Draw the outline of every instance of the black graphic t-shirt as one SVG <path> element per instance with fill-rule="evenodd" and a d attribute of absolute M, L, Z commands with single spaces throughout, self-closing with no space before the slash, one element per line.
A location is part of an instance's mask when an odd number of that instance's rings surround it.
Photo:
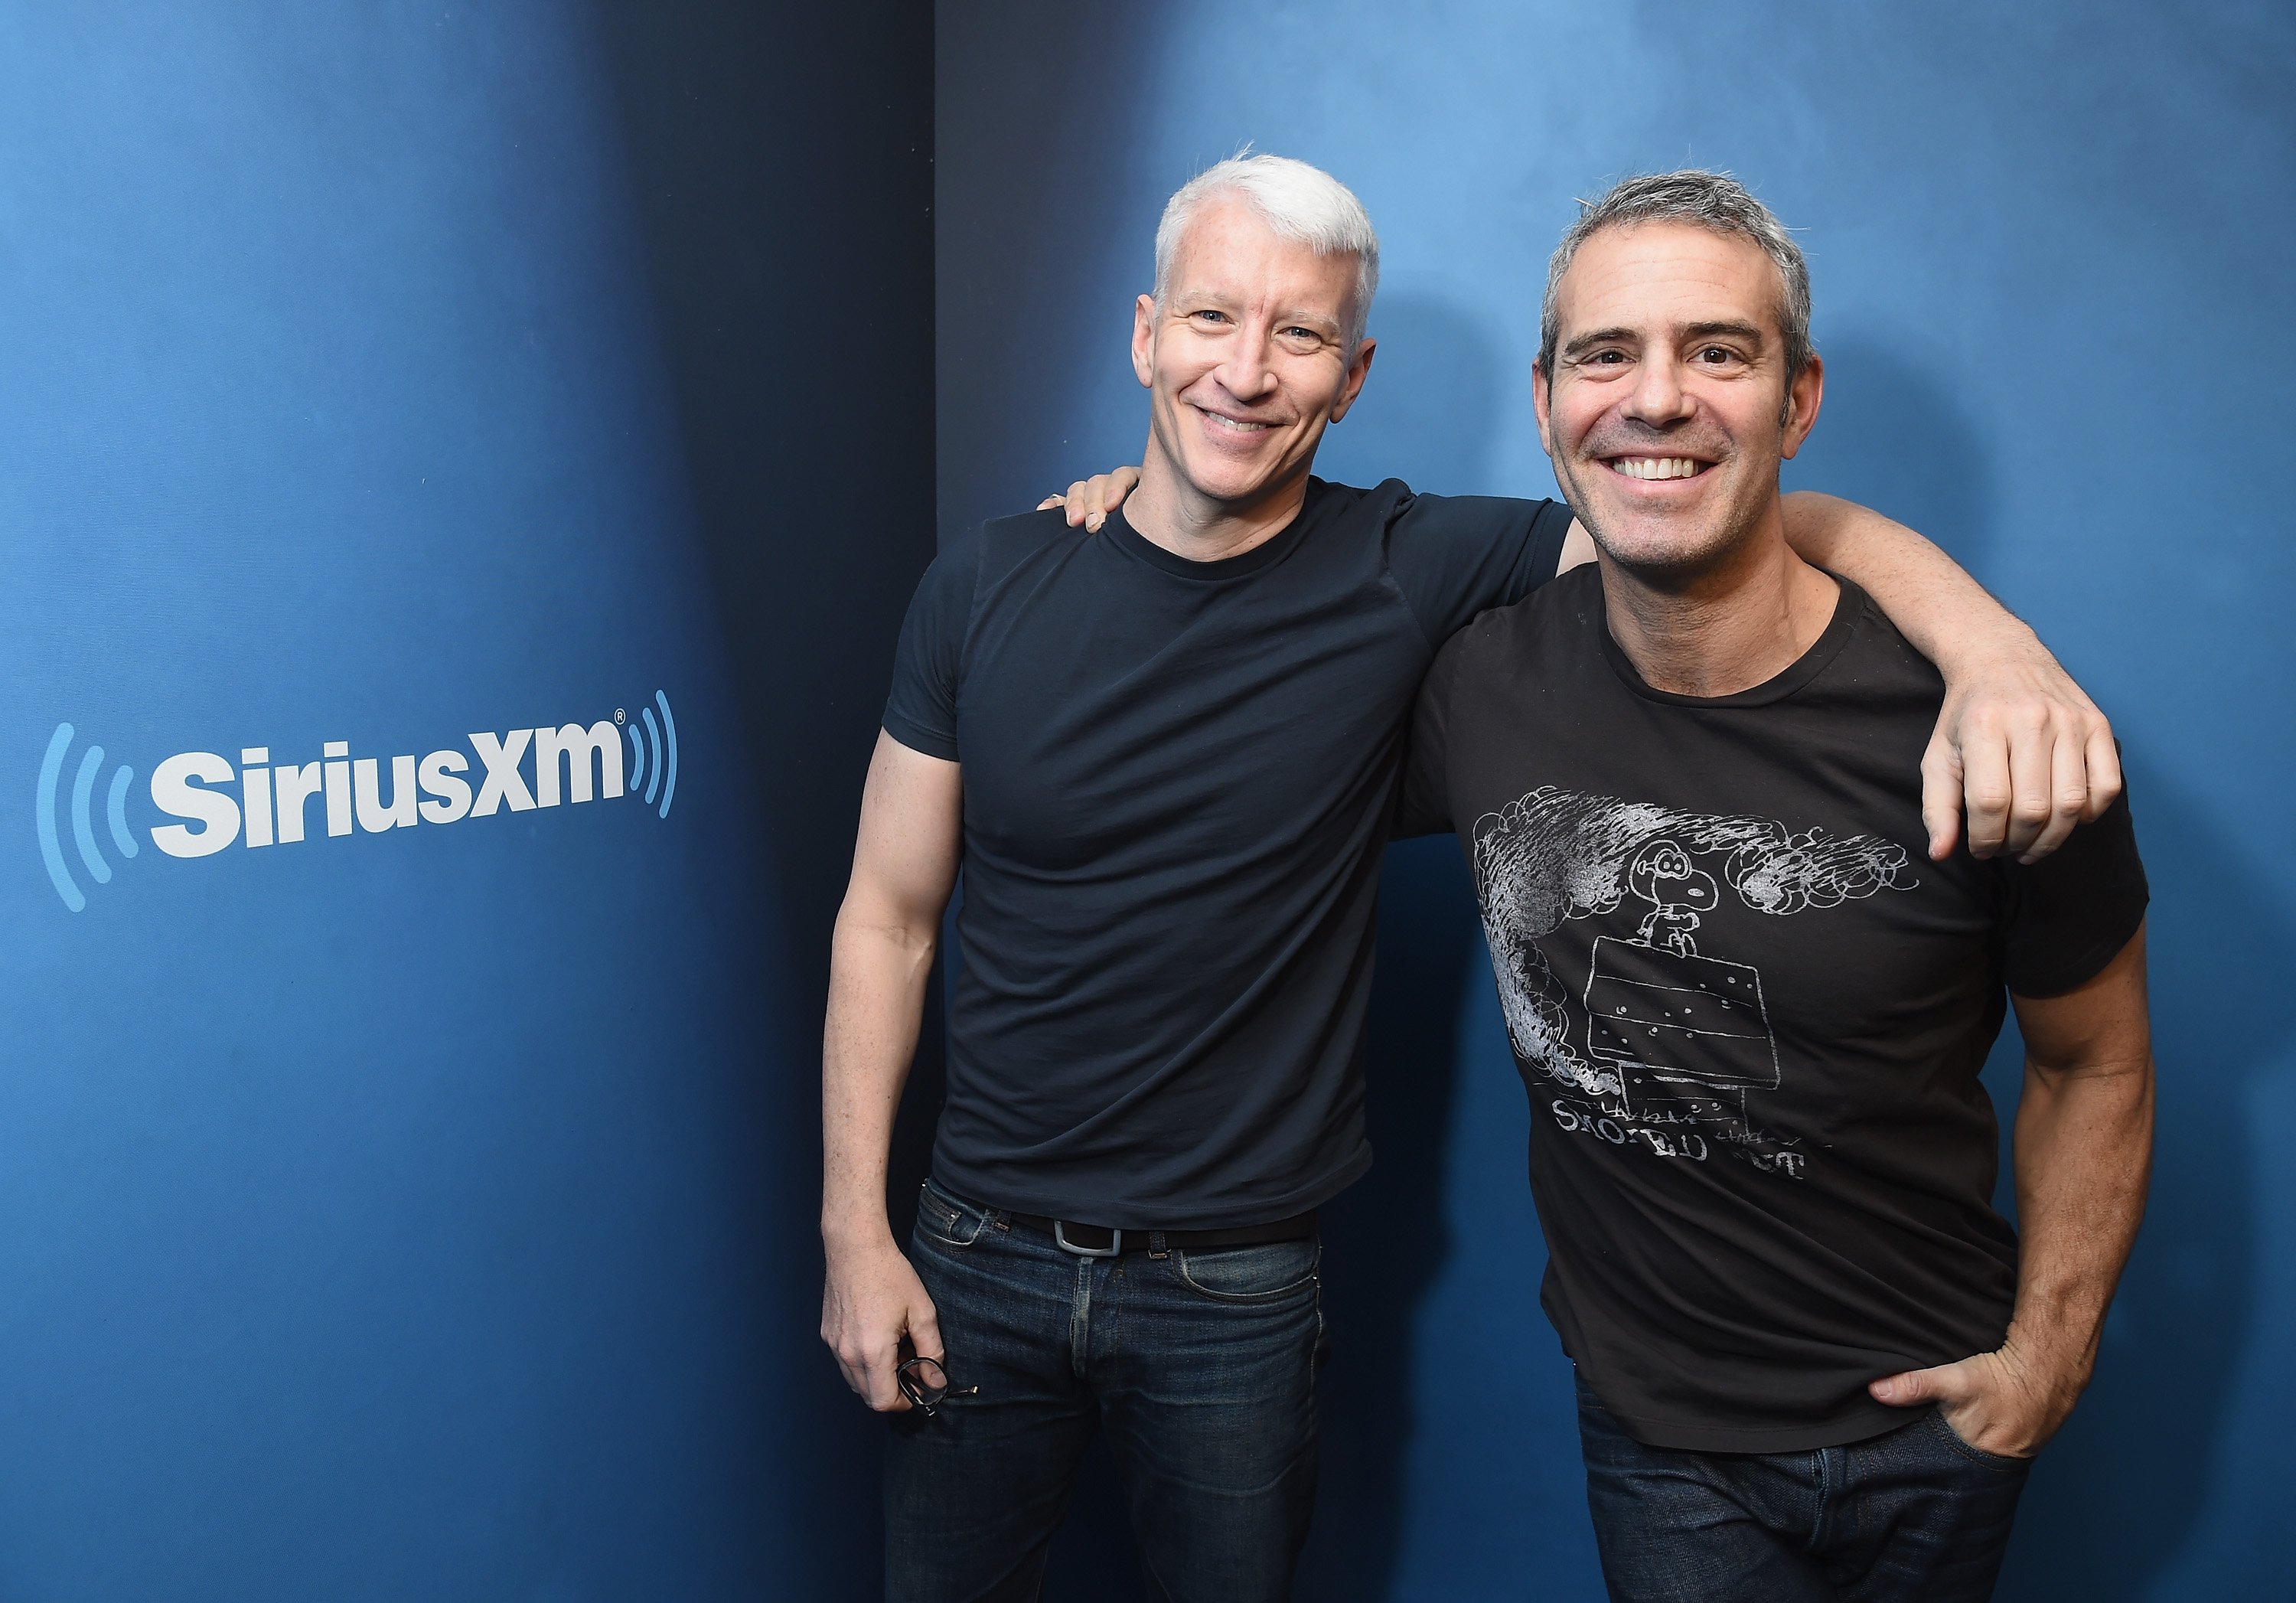
<path fill-rule="evenodd" d="M 1397 481 L 1365 490 L 1312 481 L 1300 517 L 1259 547 L 1223 562 L 1194 563 L 1154 546 L 1115 514 L 1096 535 L 1068 528 L 1057 511 L 1000 520 L 947 547 L 922 580 L 905 627 L 883 728 L 904 746 L 963 764 L 964 884 L 948 1026 L 947 1092 L 932 1161 L 941 1183 L 985 1204 L 1099 1226 L 1200 1228 L 1273 1221 L 1321 1204 L 1366 1169 L 1361 1065 L 1376 891 L 1414 695 L 1439 644 L 1480 610 L 1519 598 L 1553 574 L 1571 514 L 1557 503 L 1416 496 Z"/>
<path fill-rule="evenodd" d="M 1441 652 L 1417 703 L 1405 804 L 1406 830 L 1456 828 L 1476 882 L 1507 1030 L 1531 1103 L 1530 1180 L 1550 1252 L 1542 1302 L 1589 1385 L 1632 1435 L 1653 1446 L 1720 1451 L 1794 1451 L 1872 1436 L 1906 1419 L 1866 1394 L 1870 1380 L 1996 1348 L 2012 1313 L 2018 1254 L 2013 1230 L 1992 1208 L 1998 1127 L 1978 1075 L 2005 1016 L 2005 995 L 2061 995 L 2095 976 L 2136 931 L 2148 897 L 2125 802 L 2038 865 L 1926 859 L 1917 767 L 1943 699 L 1941 679 L 1863 593 L 1845 581 L 1832 623 L 1808 654 L 1770 681 L 1734 696 L 1695 699 L 1651 689 L 1609 635 L 1598 569 L 1588 564 L 1515 605 L 1480 616 Z"/>

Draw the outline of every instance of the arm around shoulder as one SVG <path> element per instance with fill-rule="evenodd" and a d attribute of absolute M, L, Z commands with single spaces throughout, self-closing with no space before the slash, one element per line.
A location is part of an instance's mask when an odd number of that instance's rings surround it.
<path fill-rule="evenodd" d="M 1933 859 L 1947 857 L 1964 832 L 1973 857 L 2013 856 L 2030 863 L 2058 849 L 2076 826 L 2100 818 L 2121 791 L 2121 772 L 2109 723 L 2034 634 L 1931 542 L 1880 514 L 1837 497 L 1803 490 L 1784 497 L 1787 539 L 1804 560 L 1847 578 L 1869 593 L 1902 634 L 1939 668 L 1947 683 L 1947 698 L 1923 765 L 1923 813 Z"/>

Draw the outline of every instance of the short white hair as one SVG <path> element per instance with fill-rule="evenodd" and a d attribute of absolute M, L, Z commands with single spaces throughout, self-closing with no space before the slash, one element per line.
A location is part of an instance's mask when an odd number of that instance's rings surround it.
<path fill-rule="evenodd" d="M 1318 256 L 1353 255 L 1357 264 L 1356 289 L 1344 342 L 1350 358 L 1362 339 L 1379 276 L 1379 243 L 1370 218 L 1357 196 L 1334 177 L 1306 162 L 1286 157 L 1250 153 L 1248 149 L 1197 174 L 1168 199 L 1155 235 L 1153 299 L 1160 308 L 1167 304 L 1172 268 L 1181 238 L 1205 202 L 1230 193 L 1245 200 L 1277 236 L 1309 246 Z"/>

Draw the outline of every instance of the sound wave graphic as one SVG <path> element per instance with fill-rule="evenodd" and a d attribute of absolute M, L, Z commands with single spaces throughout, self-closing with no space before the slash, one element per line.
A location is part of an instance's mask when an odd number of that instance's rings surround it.
<path fill-rule="evenodd" d="M 37 826 L 43 859 L 53 886 L 70 912 L 83 911 L 87 900 L 66 862 L 60 838 L 62 818 L 58 793 L 68 751 L 76 731 L 68 721 L 58 724 L 42 762 L 38 780 Z M 113 871 L 98 847 L 92 811 L 96 780 L 105 755 L 102 745 L 90 745 L 81 756 L 72 786 L 70 823 L 77 853 L 88 875 L 98 884 L 109 884 Z M 105 818 L 111 843 L 122 859 L 135 859 L 140 851 L 126 822 L 126 798 L 135 770 L 123 764 L 114 772 L 106 792 Z"/>
<path fill-rule="evenodd" d="M 658 690 L 654 701 L 662 717 L 659 727 L 655 722 L 652 707 L 639 709 L 644 733 L 641 736 L 639 720 L 624 725 L 633 751 L 630 774 L 625 788 L 635 793 L 644 780 L 643 800 L 649 804 L 656 804 L 659 791 L 658 817 L 666 819 L 671 809 L 677 776 L 677 738 L 675 722 L 665 694 Z"/>

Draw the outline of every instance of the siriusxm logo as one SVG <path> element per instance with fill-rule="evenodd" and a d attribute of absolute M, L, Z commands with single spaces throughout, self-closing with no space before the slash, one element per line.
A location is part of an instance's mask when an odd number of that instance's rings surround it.
<path fill-rule="evenodd" d="M 324 742 L 318 761 L 274 761 L 267 747 L 242 748 L 237 767 L 221 754 L 201 751 L 176 752 L 153 768 L 148 787 L 151 803 L 175 821 L 150 827 L 147 838 L 160 853 L 178 859 L 209 857 L 239 843 L 250 849 L 305 843 L 317 832 L 330 837 L 398 829 L 637 794 L 665 820 L 673 803 L 678 769 L 677 730 L 665 694 L 659 692 L 634 722 L 619 708 L 611 720 L 470 734 L 467 745 L 387 759 L 352 759 L 348 741 Z M 71 912 L 83 911 L 87 900 L 62 849 L 67 823 L 81 870 L 96 885 L 110 884 L 114 871 L 97 834 L 95 810 L 106 752 L 92 744 L 70 764 L 74 727 L 59 723 L 40 767 L 36 830 L 44 863 L 60 898 Z M 141 848 L 127 816 L 135 769 L 122 763 L 102 785 L 103 825 L 110 846 L 122 861 L 135 859 Z M 63 776 L 73 768 L 68 813 L 63 800 Z"/>

